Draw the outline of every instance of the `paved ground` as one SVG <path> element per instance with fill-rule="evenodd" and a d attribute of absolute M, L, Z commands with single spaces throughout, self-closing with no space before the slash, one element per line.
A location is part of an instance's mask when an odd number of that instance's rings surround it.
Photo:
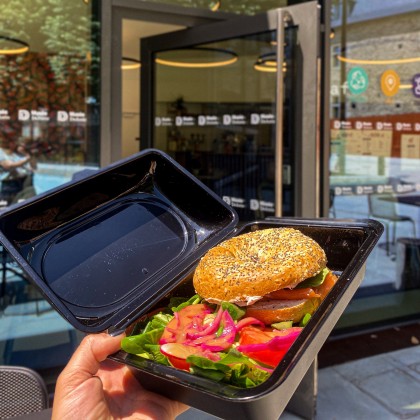
<path fill-rule="evenodd" d="M 318 381 L 317 420 L 363 420 L 420 419 L 420 345 L 415 345 L 411 347 L 325 368 L 319 370 Z M 215 417 L 194 409 L 190 409 L 176 420 L 215 420 Z M 296 420 L 301 419 L 286 412 L 281 416 L 281 420 Z"/>

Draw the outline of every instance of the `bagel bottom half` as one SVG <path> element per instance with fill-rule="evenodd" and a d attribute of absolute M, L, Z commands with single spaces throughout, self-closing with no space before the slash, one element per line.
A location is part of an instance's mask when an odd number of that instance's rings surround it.
<path fill-rule="evenodd" d="M 253 304 L 246 307 L 246 316 L 253 317 L 263 322 L 267 325 L 284 321 L 292 321 L 296 323 L 300 322 L 306 314 L 312 315 L 317 309 L 336 283 L 338 279 L 336 275 L 329 271 L 321 285 L 312 289 L 316 296 L 298 300 L 292 299 L 270 299 L 269 296 Z"/>
<path fill-rule="evenodd" d="M 291 300 L 265 300 L 254 303 L 256 304 L 251 305 L 246 308 L 246 316 L 253 317 L 263 322 L 267 325 L 270 325 L 274 323 L 285 321 L 293 321 L 293 323 L 299 323 L 306 314 L 313 314 L 320 304 L 320 299 L 314 298 L 313 299 Z"/>

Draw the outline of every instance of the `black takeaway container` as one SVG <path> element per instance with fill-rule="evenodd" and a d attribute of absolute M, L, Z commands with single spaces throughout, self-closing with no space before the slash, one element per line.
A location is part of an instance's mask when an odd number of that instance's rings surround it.
<path fill-rule="evenodd" d="M 129 366 L 144 387 L 222 418 L 274 419 L 280 416 L 317 354 L 364 277 L 366 259 L 382 233 L 382 225 L 372 220 L 282 219 L 268 219 L 239 226 L 236 212 L 207 187 L 166 154 L 155 149 L 147 149 L 131 157 L 4 211 L 0 216 L 1 242 L 55 309 L 78 330 L 88 333 L 106 331 L 113 334 L 123 331 L 170 296 L 194 292 L 191 281 L 195 266 L 206 251 L 228 237 L 250 231 L 275 227 L 293 227 L 316 240 L 326 252 L 329 268 L 339 275 L 338 281 L 267 381 L 253 388 L 241 389 L 212 381 L 120 351 L 111 358 Z"/>

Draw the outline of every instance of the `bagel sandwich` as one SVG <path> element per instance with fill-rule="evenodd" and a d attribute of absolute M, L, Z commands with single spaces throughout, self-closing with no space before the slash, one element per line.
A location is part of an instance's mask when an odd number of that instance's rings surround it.
<path fill-rule="evenodd" d="M 337 278 L 327 267 L 326 253 L 316 241 L 294 228 L 269 228 L 239 235 L 226 240 L 209 250 L 201 259 L 194 273 L 193 283 L 196 293 L 211 303 L 231 302 L 246 309 L 246 315 L 257 319 L 268 325 L 284 321 L 300 322 L 305 315 L 314 313 L 336 282 Z"/>

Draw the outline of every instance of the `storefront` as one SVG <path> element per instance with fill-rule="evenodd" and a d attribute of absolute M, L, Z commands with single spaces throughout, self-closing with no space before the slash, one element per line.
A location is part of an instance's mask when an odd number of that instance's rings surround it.
<path fill-rule="evenodd" d="M 420 39 L 420 8 L 416 0 L 404 0 L 396 8 L 393 1 L 369 2 L 342 0 L 315 3 L 302 1 L 183 1 L 151 2 L 116 0 L 109 1 L 35 2 L 2 1 L 0 29 L 0 132 L 3 140 L 18 139 L 38 161 L 33 183 L 36 195 L 68 181 L 79 172 L 104 166 L 148 146 L 165 150 L 234 207 L 244 221 L 273 216 L 352 218 L 377 218 L 385 223 L 387 232 L 368 261 L 365 280 L 336 327 L 336 335 L 405 322 L 419 318 L 420 276 L 420 87 L 418 47 Z M 32 358 L 30 366 L 45 372 L 63 364 L 80 338 L 32 289 L 24 279 L 14 279 L 2 288 L 3 336 L 0 349 L 4 363 L 24 364 L 36 348 L 55 356 Z M 285 7 L 284 16 L 274 10 Z M 16 320 L 24 327 L 15 329 Z M 56 367 L 47 363 L 57 359 Z"/>

